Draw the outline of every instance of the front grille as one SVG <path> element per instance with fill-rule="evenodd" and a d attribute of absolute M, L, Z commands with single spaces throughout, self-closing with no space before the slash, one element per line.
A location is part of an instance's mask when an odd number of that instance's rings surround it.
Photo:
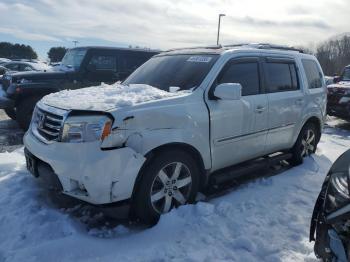
<path fill-rule="evenodd" d="M 32 123 L 32 130 L 34 134 L 40 139 L 46 142 L 51 141 L 58 141 L 63 124 L 64 119 L 64 115 L 63 110 L 58 110 L 53 108 L 49 111 L 46 106 L 45 110 L 41 107 L 37 106 L 34 112 Z"/>

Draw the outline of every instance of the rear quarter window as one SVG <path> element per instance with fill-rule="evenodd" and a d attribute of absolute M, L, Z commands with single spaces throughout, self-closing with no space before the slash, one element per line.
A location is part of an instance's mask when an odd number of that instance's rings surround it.
<path fill-rule="evenodd" d="M 307 78 L 308 86 L 309 89 L 322 88 L 323 86 L 323 76 L 321 71 L 319 67 L 315 61 L 308 59 L 302 59 L 302 62 L 305 72 Z"/>

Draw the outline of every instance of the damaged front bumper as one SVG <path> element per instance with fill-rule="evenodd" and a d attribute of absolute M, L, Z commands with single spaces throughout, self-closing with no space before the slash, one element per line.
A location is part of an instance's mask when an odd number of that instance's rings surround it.
<path fill-rule="evenodd" d="M 92 204 L 108 204 L 125 200 L 130 199 L 132 195 L 137 176 L 145 160 L 143 156 L 130 148 L 126 147 L 110 150 L 101 150 L 99 141 L 87 143 L 60 143 L 56 142 L 48 144 L 41 142 L 28 131 L 24 137 L 24 143 L 26 150 L 28 169 L 36 176 L 42 176 L 39 166 L 44 163 L 52 169 L 62 187 L 62 192 L 67 195 L 74 197 Z"/>

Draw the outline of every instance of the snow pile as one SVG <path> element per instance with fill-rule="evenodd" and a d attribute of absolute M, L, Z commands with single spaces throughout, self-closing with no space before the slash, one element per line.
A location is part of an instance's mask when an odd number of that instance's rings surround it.
<path fill-rule="evenodd" d="M 73 90 L 64 90 L 57 93 L 53 93 L 48 95 L 43 98 L 42 102 L 46 104 L 60 108 L 67 109 L 98 110 L 109 110 L 115 108 L 130 106 L 141 103 L 150 101 L 179 96 L 184 95 L 184 92 L 173 93 L 164 91 L 148 85 L 138 84 L 127 86 L 119 84 L 107 85 L 109 84 L 101 84 L 103 85 Z"/>
<path fill-rule="evenodd" d="M 350 147 L 350 132 L 328 128 L 321 140 L 317 154 L 312 158 L 307 159 L 303 165 L 288 170 L 276 176 L 258 179 L 235 189 L 223 196 L 215 198 L 209 201 L 181 207 L 163 216 L 157 225 L 152 228 L 143 230 L 123 226 L 87 229 L 67 212 L 51 205 L 47 195 L 25 169 L 23 151 L 0 155 L 0 261 L 155 261 L 317 261 L 313 253 L 313 245 L 308 242 L 309 225 L 314 203 L 324 178 L 332 162 L 342 153 Z"/>

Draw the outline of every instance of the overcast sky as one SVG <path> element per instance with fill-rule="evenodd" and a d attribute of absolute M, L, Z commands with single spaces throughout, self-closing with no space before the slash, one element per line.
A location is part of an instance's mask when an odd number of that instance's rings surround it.
<path fill-rule="evenodd" d="M 310 46 L 338 34 L 349 31 L 350 13 L 350 0 L 217 0 L 71 0 L 0 0 L 0 41 L 18 42 L 32 45 L 42 58 L 46 58 L 46 53 L 51 46 L 60 46 L 73 47 L 72 40 L 78 40 L 80 45 L 138 46 L 165 49 L 175 47 L 212 44 L 216 43 L 218 13 L 225 13 L 226 17 L 222 18 L 221 43 L 226 44 L 242 42 L 270 42 L 278 44 L 299 45 Z"/>

